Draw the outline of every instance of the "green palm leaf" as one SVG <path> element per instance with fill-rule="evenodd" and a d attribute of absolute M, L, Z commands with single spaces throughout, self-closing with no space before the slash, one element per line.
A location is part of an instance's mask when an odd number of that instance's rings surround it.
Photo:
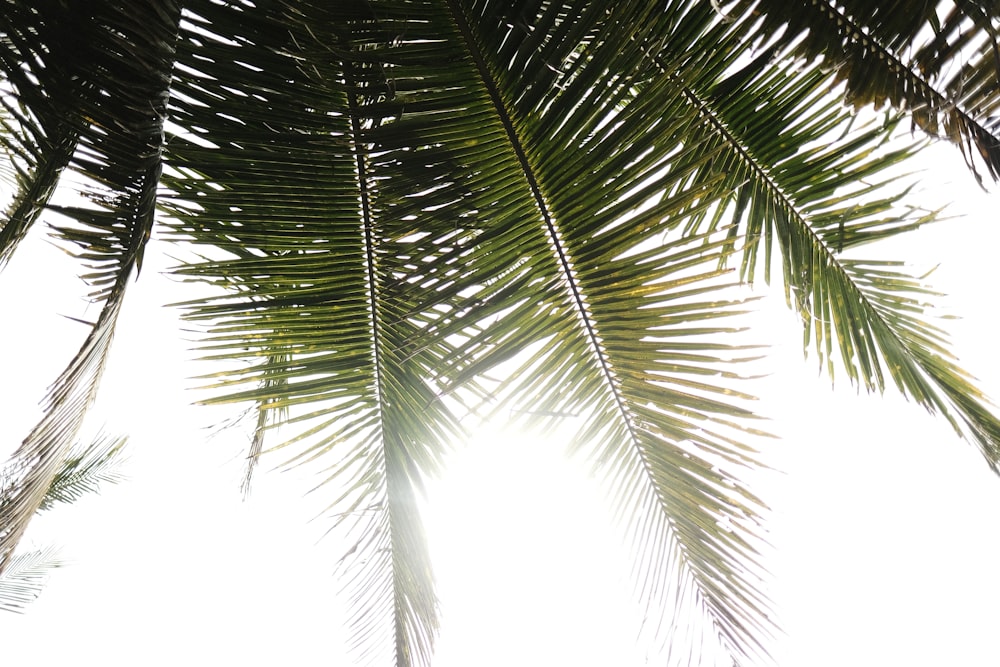
<path fill-rule="evenodd" d="M 121 465 L 122 455 L 127 439 L 123 437 L 114 438 L 101 434 L 85 447 L 74 449 L 56 474 L 44 499 L 39 508 L 42 511 L 50 509 L 57 503 L 71 503 L 88 493 L 96 492 L 102 483 L 117 483 L 125 479 L 117 469 Z"/>
<path fill-rule="evenodd" d="M 993 0 L 978 2 L 967 0 L 941 3 L 930 0 L 873 3 L 857 0 L 835 3 L 824 0 L 791 4 L 779 1 L 768 0 L 758 3 L 738 2 L 731 15 L 742 13 L 739 23 L 748 31 L 747 39 L 771 40 L 809 59 L 821 59 L 839 80 L 846 82 L 846 97 L 858 107 L 871 104 L 909 110 L 914 123 L 932 135 L 941 136 L 961 147 L 973 172 L 980 178 L 976 163 L 984 164 L 991 178 L 1000 178 L 1000 121 L 997 117 L 996 85 L 1000 79 L 1000 41 L 998 37 L 1000 6 Z"/>
<path fill-rule="evenodd" d="M 117 470 L 126 439 L 100 435 L 85 447 L 75 446 L 56 474 L 39 507 L 39 511 L 49 510 L 57 503 L 71 503 L 87 493 L 97 492 L 101 483 L 116 483 L 122 480 L 122 476 Z M 0 576 L 0 610 L 20 612 L 39 595 L 51 570 L 64 565 L 52 548 L 14 554 Z M 8 502 L 8 495 L 21 477 L 21 471 L 7 469 L 0 478 L 0 509 Z"/>
<path fill-rule="evenodd" d="M 101 6 L 64 11 L 27 9 L 16 15 L 18 27 L 38 41 L 15 40 L 11 29 L 5 33 L 18 55 L 3 58 L 4 73 L 26 106 L 25 117 L 33 118 L 46 137 L 54 136 L 44 119 L 56 118 L 58 142 L 36 137 L 34 147 L 39 156 L 25 178 L 14 208 L 26 206 L 33 212 L 49 198 L 62 158 L 58 153 L 73 133 L 79 145 L 69 163 L 93 184 L 90 194 L 91 206 L 58 207 L 74 221 L 56 231 L 63 241 L 75 247 L 87 270 L 84 278 L 93 286 L 93 299 L 102 304 L 102 311 L 81 348 L 46 396 L 44 417 L 13 454 L 19 473 L 0 513 L 0 571 L 4 567 L 62 465 L 97 389 L 126 287 L 133 269 L 140 265 L 143 248 L 151 233 L 159 174 L 163 117 L 179 8 L 155 2 L 127 9 Z M 7 221 L 4 230 L 10 229 L 0 253 L 12 247 L 36 213 Z M 51 54 L 51 59 L 31 56 L 37 47 Z M 59 135 L 62 125 L 70 126 L 69 134 Z M 22 11 L 21 3 L 7 3 Z"/>
<path fill-rule="evenodd" d="M 9 612 L 22 613 L 25 607 L 38 597 L 51 571 L 63 565 L 54 550 L 50 549 L 36 550 L 18 554 L 11 558 L 0 578 L 0 610 Z"/>
<path fill-rule="evenodd" d="M 87 79 L 73 76 L 64 70 L 64 61 L 70 60 L 70 53 L 79 45 L 80 31 L 69 31 L 63 17 L 57 18 L 54 7 L 33 8 L 17 3 L 8 3 L 0 19 L 0 61 L 5 77 L 0 125 L 0 139 L 16 178 L 16 192 L 0 226 L 0 266 L 6 261 L 49 202 L 62 172 L 69 163 L 79 140 L 79 131 L 74 127 L 77 97 L 87 85 Z M 32 76 L 43 75 L 45 84 L 37 86 Z M 32 62 L 36 65 L 29 70 L 23 64 Z"/>
<path fill-rule="evenodd" d="M 892 181 L 879 173 L 912 155 L 912 149 L 877 150 L 890 136 L 892 124 L 850 129 L 858 121 L 828 96 L 829 80 L 814 70 L 787 78 L 779 72 L 763 70 L 755 74 L 742 70 L 735 86 L 726 78 L 702 94 L 696 81 L 683 96 L 702 113 L 703 123 L 692 134 L 704 134 L 705 142 L 722 150 L 718 163 L 705 166 L 698 177 L 705 181 L 721 176 L 732 189 L 727 198 L 743 219 L 744 231 L 750 241 L 741 269 L 748 280 L 755 278 L 758 248 L 764 253 L 765 274 L 770 267 L 771 246 L 781 248 L 783 280 L 789 300 L 803 316 L 805 343 L 814 338 L 816 351 L 832 376 L 837 355 L 851 380 L 871 390 L 883 391 L 887 375 L 902 392 L 933 411 L 941 413 L 979 448 L 994 469 L 1000 454 L 1000 425 L 985 398 L 948 353 L 942 331 L 921 316 L 934 293 L 900 270 L 902 263 L 858 257 L 856 248 L 912 230 L 934 219 L 934 213 L 909 213 L 899 207 L 904 191 L 890 189 Z M 809 146 L 809 139 L 838 133 L 842 142 Z M 744 100 L 767 97 L 769 104 L 748 114 Z M 695 226 L 711 228 L 717 217 Z"/>

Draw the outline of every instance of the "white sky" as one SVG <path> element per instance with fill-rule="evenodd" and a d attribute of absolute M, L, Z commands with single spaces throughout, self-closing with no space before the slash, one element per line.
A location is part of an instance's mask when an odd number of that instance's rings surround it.
<path fill-rule="evenodd" d="M 128 298 L 98 412 L 110 431 L 131 434 L 127 482 L 42 517 L 30 533 L 35 544 L 58 544 L 70 565 L 54 573 L 44 594 L 23 616 L 0 613 L 0 640 L 5 664 L 56 665 L 82 660 L 107 667 L 141 664 L 350 665 L 344 654 L 343 613 L 331 573 L 339 552 L 329 541 L 314 545 L 326 525 L 307 522 L 318 499 L 302 499 L 309 482 L 289 473 L 259 474 L 251 501 L 242 503 L 238 489 L 246 443 L 236 431 L 208 440 L 203 426 L 221 421 L 228 411 L 188 407 L 195 394 L 182 390 L 191 371 L 174 312 L 158 305 L 186 297 L 158 272 L 170 264 L 158 243 Z M 769 460 L 786 474 L 761 476 L 758 490 L 773 507 L 769 539 L 776 549 L 766 559 L 776 581 L 771 588 L 785 632 L 773 651 L 780 667 L 996 665 L 995 629 L 1000 626 L 1000 527 L 1000 485 L 971 445 L 958 440 L 946 423 L 890 394 L 884 399 L 857 395 L 843 382 L 836 389 L 802 358 L 799 327 L 779 296 L 763 301 L 752 339 L 771 341 L 770 376 L 749 386 L 782 441 L 769 446 Z M 528 665 L 623 666 L 662 664 L 635 641 L 642 616 L 629 601 L 626 559 L 583 467 L 560 460 L 559 444 L 511 434 L 485 438 L 455 457 L 450 474 L 432 488 L 428 521 L 445 615 L 435 667 Z M 935 197 L 948 197 L 972 216 L 918 232 L 895 254 L 926 268 L 942 262 L 930 282 L 949 294 L 948 311 L 965 319 L 947 323 L 962 362 L 1000 400 L 1000 370 L 994 358 L 994 289 L 998 283 L 996 197 L 986 197 L 972 184 L 957 153 L 945 148 L 933 152 Z M 55 314 L 84 315 L 80 300 L 57 296 L 65 282 L 55 274 L 57 250 L 37 239 L 0 276 L 0 349 L 7 351 L 0 394 L 4 423 L 0 453 L 12 449 L 38 417 L 37 402 L 73 352 L 66 337 L 82 335 L 82 326 Z"/>

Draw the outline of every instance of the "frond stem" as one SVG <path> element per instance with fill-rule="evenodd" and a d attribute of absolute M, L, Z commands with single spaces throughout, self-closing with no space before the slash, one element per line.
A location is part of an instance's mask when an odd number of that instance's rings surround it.
<path fill-rule="evenodd" d="M 607 385 L 632 441 L 636 443 L 640 441 L 635 429 L 635 421 L 621 393 L 615 372 L 602 344 L 596 325 L 592 318 L 581 288 L 576 278 L 572 262 L 561 238 L 559 231 L 514 124 L 512 116 L 508 111 L 496 81 L 476 41 L 469 21 L 457 0 L 447 0 L 456 24 L 474 61 L 480 76 L 503 126 L 544 223 L 548 238 L 553 248 L 576 311 L 586 331 L 588 340 L 598 362 Z"/>

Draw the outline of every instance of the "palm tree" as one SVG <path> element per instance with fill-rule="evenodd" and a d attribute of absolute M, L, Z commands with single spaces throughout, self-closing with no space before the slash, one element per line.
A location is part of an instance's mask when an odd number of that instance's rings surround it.
<path fill-rule="evenodd" d="M 121 461 L 122 453 L 126 442 L 125 438 L 112 438 L 101 434 L 85 447 L 78 445 L 73 447 L 68 458 L 63 462 L 52 481 L 39 507 L 39 511 L 45 511 L 60 503 L 72 503 L 87 494 L 97 492 L 102 483 L 119 483 L 123 478 L 117 468 Z M 52 546 L 14 554 L 0 576 L 0 611 L 21 612 L 26 605 L 38 597 L 50 571 L 63 565 Z M 10 469 L 0 474 L 0 511 L 8 501 L 10 490 L 15 489 L 22 470 Z"/>
<path fill-rule="evenodd" d="M 929 316 L 930 288 L 896 261 L 861 247 L 914 230 L 937 218 L 911 197 L 901 167 L 933 136 L 956 143 L 977 177 L 1000 175 L 998 2 L 885 0 L 533 2 L 462 0 L 135 0 L 129 3 L 6 0 L 0 19 L 6 147 L 19 183 L 0 231 L 0 259 L 7 259 L 45 209 L 63 214 L 53 234 L 78 255 L 101 312 L 83 346 L 50 391 L 46 414 L 15 454 L 30 466 L 0 517 L 0 557 L 6 562 L 67 450 L 97 389 L 122 299 L 153 229 L 197 250 L 176 274 L 218 288 L 214 296 L 186 301 L 188 319 L 203 328 L 202 357 L 220 361 L 207 401 L 250 405 L 257 415 L 248 478 L 272 427 L 285 424 L 290 461 L 320 465 L 331 490 L 330 513 L 355 542 L 343 561 L 359 657 L 370 663 L 429 664 L 438 613 L 416 499 L 472 416 L 498 410 L 545 427 L 568 413 L 582 416 L 570 449 L 592 458 L 634 550 L 638 591 L 670 624 L 704 629 L 739 663 L 764 655 L 772 624 L 758 574 L 763 503 L 741 481 L 741 470 L 764 464 L 749 443 L 758 423 L 739 380 L 756 350 L 737 334 L 746 294 L 732 290 L 778 268 L 789 305 L 801 315 L 805 343 L 827 369 L 872 392 L 890 385 L 955 425 L 996 470 L 1000 460 L 1000 420 L 948 350 L 944 333 Z M 83 182 L 83 204 L 59 204 L 51 196 L 66 169 Z M 924 135 L 908 140 L 905 121 Z"/>

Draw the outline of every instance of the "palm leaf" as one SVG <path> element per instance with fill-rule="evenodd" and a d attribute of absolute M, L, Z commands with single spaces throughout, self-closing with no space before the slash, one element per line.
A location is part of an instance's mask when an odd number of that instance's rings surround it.
<path fill-rule="evenodd" d="M 1000 422 L 992 413 L 992 407 L 948 351 L 943 331 L 922 315 L 935 293 L 902 271 L 901 263 L 859 256 L 856 248 L 910 231 L 934 219 L 934 212 L 907 211 L 899 208 L 904 191 L 879 173 L 912 155 L 912 149 L 878 149 L 891 138 L 892 123 L 856 128 L 857 119 L 828 96 L 830 81 L 814 69 L 790 77 L 779 70 L 762 68 L 758 73 L 739 72 L 740 81 L 732 86 L 729 73 L 712 86 L 695 81 L 680 92 L 699 111 L 703 122 L 689 133 L 721 151 L 716 162 L 703 167 L 697 178 L 706 182 L 720 177 L 731 193 L 723 196 L 743 218 L 744 232 L 750 240 L 741 268 L 748 281 L 755 277 L 758 253 L 762 252 L 766 276 L 772 245 L 781 248 L 783 280 L 789 301 L 803 316 L 805 344 L 814 339 L 816 352 L 833 376 L 837 356 L 851 380 L 871 390 L 883 391 L 887 375 L 902 392 L 934 412 L 942 413 L 962 435 L 974 442 L 994 470 L 1000 460 Z M 809 145 L 809 137 L 842 135 L 840 143 Z M 767 106 L 749 110 L 744 100 L 769 99 Z M 711 229 L 718 217 L 706 218 L 692 226 Z"/>
<path fill-rule="evenodd" d="M 88 493 L 96 492 L 102 483 L 116 484 L 124 479 L 117 469 L 121 462 L 122 453 L 127 441 L 124 437 L 114 438 L 101 434 L 85 447 L 74 449 L 56 474 L 44 499 L 38 509 L 42 511 L 50 509 L 57 503 L 71 503 Z"/>
<path fill-rule="evenodd" d="M 119 462 L 125 438 L 114 439 L 101 435 L 85 447 L 76 447 L 55 476 L 39 508 L 40 512 L 49 509 L 59 502 L 73 502 L 86 493 L 96 492 L 102 482 L 116 483 L 123 478 L 115 469 Z M 14 555 L 0 577 L 0 610 L 20 612 L 41 593 L 50 570 L 64 565 L 51 548 Z M 19 470 L 7 470 L 0 479 L 0 507 L 6 504 L 9 492 L 21 475 Z"/>
<path fill-rule="evenodd" d="M 729 15 L 738 15 L 747 32 L 747 40 L 771 40 L 809 59 L 821 59 L 838 80 L 846 82 L 846 97 L 858 107 L 871 104 L 909 110 L 914 123 L 933 135 L 940 136 L 961 147 L 974 174 L 980 178 L 976 163 L 984 165 L 992 178 L 1000 180 L 1000 122 L 997 118 L 998 101 L 994 93 L 1000 78 L 1000 52 L 997 20 L 1000 8 L 993 0 L 983 3 L 964 0 L 943 3 L 929 0 L 872 3 L 861 0 L 834 3 L 827 1 L 793 3 L 765 0 L 759 3 L 739 2 Z"/>
<path fill-rule="evenodd" d="M 263 398 L 255 405 L 256 422 L 248 455 L 246 469 L 241 488 L 245 498 L 249 497 L 253 474 L 263 451 L 265 439 L 270 427 L 288 420 L 288 408 L 270 409 L 274 399 L 270 398 Z M 288 378 L 282 376 L 272 379 L 268 376 L 274 373 L 271 369 L 284 367 L 290 360 L 287 356 L 272 357 L 264 364 L 262 386 L 262 393 L 269 397 L 280 391 L 279 387 L 288 383 Z"/>
<path fill-rule="evenodd" d="M 25 607 L 36 599 L 41 592 L 51 570 L 62 566 L 63 562 L 59 560 L 55 551 L 50 549 L 30 551 L 13 556 L 0 577 L 0 610 L 19 613 L 23 612 Z"/>
<path fill-rule="evenodd" d="M 72 245 L 88 270 L 84 277 L 93 286 L 92 299 L 103 304 L 100 315 L 80 349 L 47 394 L 43 418 L 13 454 L 14 468 L 19 472 L 0 512 L 0 572 L 6 563 L 63 464 L 99 384 L 127 284 L 133 269 L 140 265 L 143 248 L 151 233 L 159 174 L 164 110 L 179 9 L 157 1 L 123 8 L 107 6 L 78 6 L 72 12 L 27 13 L 41 50 L 53 54 L 52 59 L 32 59 L 22 50 L 23 60 L 3 60 L 4 73 L 36 119 L 53 113 L 77 133 L 79 145 L 69 164 L 90 183 L 90 206 L 55 207 L 73 220 L 56 231 L 63 242 Z M 47 175 L 42 186 L 30 188 L 30 207 L 37 208 L 52 191 Z M 35 148 L 42 157 L 37 164 L 52 164 L 52 153 L 63 145 L 37 141 Z M 30 91 L 18 85 L 27 75 L 30 71 Z M 24 3 L 7 3 L 20 10 Z M 12 240 L 22 234 L 15 229 Z"/>
<path fill-rule="evenodd" d="M 398 664 L 426 664 L 437 612 L 422 528 L 414 513 L 422 476 L 435 469 L 444 444 L 457 432 L 457 424 L 426 381 L 454 351 L 451 345 L 422 331 L 435 322 L 434 305 L 443 299 L 431 287 L 401 279 L 401 268 L 418 249 L 417 243 L 402 240 L 414 225 L 399 219 L 382 220 L 376 209 L 393 205 L 384 186 L 374 198 L 372 120 L 328 113 L 364 104 L 368 86 L 381 75 L 363 63 L 343 64 L 330 54 L 357 48 L 338 33 L 322 8 L 301 7 L 303 18 L 285 22 L 286 30 L 273 30 L 267 12 L 249 16 L 225 7 L 208 7 L 189 17 L 194 30 L 180 48 L 181 62 L 200 68 L 241 66 L 242 91 L 269 98 L 268 109 L 248 114 L 244 103 L 216 107 L 217 120 L 205 126 L 200 118 L 191 125 L 205 128 L 196 143 L 181 135 L 169 145 L 170 162 L 176 172 L 165 183 L 177 196 L 168 200 L 175 232 L 230 254 L 183 269 L 185 275 L 231 287 L 234 294 L 195 303 L 189 319 L 213 324 L 204 352 L 213 359 L 252 359 L 252 365 L 218 374 L 219 388 L 251 382 L 251 387 L 219 399 L 252 401 L 268 412 L 287 409 L 298 434 L 287 444 L 302 443 L 301 460 L 325 455 L 327 473 L 346 489 L 330 507 L 354 543 L 343 563 L 345 587 L 355 604 L 358 654 L 374 663 L 389 650 Z M 235 78 L 215 71 L 178 85 L 175 119 L 195 118 L 202 99 L 215 99 Z M 296 98 L 274 94 L 290 81 L 303 93 Z M 231 224 L 233 201 L 239 201 L 238 224 Z M 251 35 L 255 42 L 252 52 L 239 43 Z M 428 273 L 443 272 L 445 266 L 428 264 Z M 295 154 L 282 153 L 289 141 L 295 144 Z"/>
<path fill-rule="evenodd" d="M 0 16 L 0 65 L 4 74 L 3 115 L 0 124 L 0 139 L 16 177 L 16 193 L 0 225 L 0 267 L 4 264 L 49 202 L 63 171 L 68 165 L 79 140 L 76 100 L 90 93 L 88 78 L 78 76 L 66 67 L 81 46 L 89 22 L 81 19 L 80 30 L 68 30 L 69 17 L 59 15 L 59 8 L 52 4 L 32 7 L 27 3 L 7 2 Z M 34 77 L 42 79 L 37 84 Z"/>

